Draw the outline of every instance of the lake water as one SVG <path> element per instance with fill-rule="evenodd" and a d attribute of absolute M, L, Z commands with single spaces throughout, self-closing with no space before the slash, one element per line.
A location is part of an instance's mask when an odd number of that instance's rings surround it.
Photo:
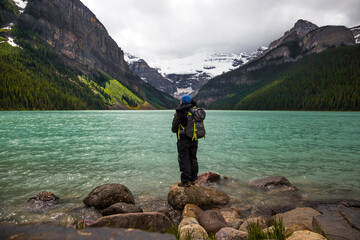
<path fill-rule="evenodd" d="M 138 204 L 146 209 L 166 204 L 167 194 L 172 184 L 178 182 L 180 177 L 177 159 L 176 142 L 176 135 L 171 133 L 171 124 L 174 111 L 46 111 L 42 112 L 0 112 L 0 222 L 24 222 L 52 220 L 58 221 L 74 212 L 82 217 L 93 217 L 97 214 L 83 208 L 82 201 L 93 188 L 106 183 L 120 183 L 128 187 L 135 197 Z M 206 138 L 199 141 L 198 157 L 200 173 L 210 171 L 235 179 L 215 186 L 230 195 L 234 206 L 249 208 L 263 205 L 270 206 L 281 201 L 301 201 L 344 199 L 360 200 L 360 112 L 354 112 L 225 111 L 208 111 L 205 123 L 207 133 Z M 283 175 L 301 190 L 293 197 L 288 194 L 272 195 L 266 192 L 252 189 L 247 186 L 248 180 L 274 175 Z M 25 201 L 41 191 L 51 191 L 64 200 L 58 207 L 41 212 L 31 212 L 25 205 Z"/>

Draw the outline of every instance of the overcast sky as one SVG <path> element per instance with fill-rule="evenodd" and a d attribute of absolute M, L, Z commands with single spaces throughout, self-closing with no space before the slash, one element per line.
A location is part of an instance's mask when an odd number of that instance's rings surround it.
<path fill-rule="evenodd" d="M 229 53 L 252 52 L 260 46 L 268 46 L 270 42 L 282 36 L 284 32 L 290 29 L 298 19 L 304 19 L 310 21 L 319 26 L 330 25 L 344 25 L 348 27 L 352 27 L 360 24 L 360 0 L 223 0 L 95 0 L 81 0 L 97 17 L 104 25 L 111 36 L 125 52 L 131 53 L 150 61 L 159 58 L 172 58 L 188 56 L 201 51 L 208 51 L 216 53 Z"/>

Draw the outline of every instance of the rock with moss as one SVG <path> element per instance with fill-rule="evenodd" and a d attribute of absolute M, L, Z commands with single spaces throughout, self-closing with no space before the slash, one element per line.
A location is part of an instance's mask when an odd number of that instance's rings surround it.
<path fill-rule="evenodd" d="M 195 224 L 199 224 L 198 220 L 196 218 L 188 217 L 189 218 L 184 218 L 180 223 L 178 227 L 179 232 L 180 231 L 182 227 L 187 226 L 185 225 Z"/>
<path fill-rule="evenodd" d="M 220 206 L 228 204 L 230 199 L 228 195 L 222 192 L 214 190 L 210 188 L 204 187 L 196 184 L 189 187 L 179 187 L 178 184 L 173 184 L 168 194 L 168 201 L 171 206 L 176 209 L 182 210 L 186 204 L 193 204 L 198 206 L 202 209 L 208 209 L 212 208 L 216 206 Z"/>
<path fill-rule="evenodd" d="M 207 233 L 203 227 L 198 224 L 189 224 L 191 225 L 187 225 L 181 228 L 179 235 L 180 235 L 179 240 L 189 240 L 187 239 L 196 240 L 202 240 L 207 239 L 209 238 Z"/>
<path fill-rule="evenodd" d="M 130 204 L 135 204 L 134 198 L 130 190 L 125 186 L 121 184 L 118 184 L 112 183 L 110 184 L 106 184 L 96 187 L 83 201 L 84 204 L 88 206 L 93 207 L 100 209 L 104 209 L 107 208 L 116 203 L 122 202 Z"/>

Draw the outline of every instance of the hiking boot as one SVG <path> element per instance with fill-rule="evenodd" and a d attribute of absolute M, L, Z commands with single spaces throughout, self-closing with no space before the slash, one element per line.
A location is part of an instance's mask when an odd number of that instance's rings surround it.
<path fill-rule="evenodd" d="M 177 185 L 180 187 L 190 187 L 191 184 L 189 182 L 183 183 L 182 182 Z"/>

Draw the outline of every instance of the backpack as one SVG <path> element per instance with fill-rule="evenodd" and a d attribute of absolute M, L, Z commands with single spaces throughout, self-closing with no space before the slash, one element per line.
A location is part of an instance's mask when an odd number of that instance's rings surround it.
<path fill-rule="evenodd" d="M 187 126 L 184 128 L 183 126 L 179 125 L 179 133 L 178 137 L 180 140 L 180 131 L 184 132 L 186 135 L 192 139 L 192 141 L 205 137 L 205 131 L 204 122 L 203 122 L 206 116 L 205 110 L 203 108 L 199 108 L 195 106 L 195 107 L 191 108 L 188 110 L 187 119 Z"/>

